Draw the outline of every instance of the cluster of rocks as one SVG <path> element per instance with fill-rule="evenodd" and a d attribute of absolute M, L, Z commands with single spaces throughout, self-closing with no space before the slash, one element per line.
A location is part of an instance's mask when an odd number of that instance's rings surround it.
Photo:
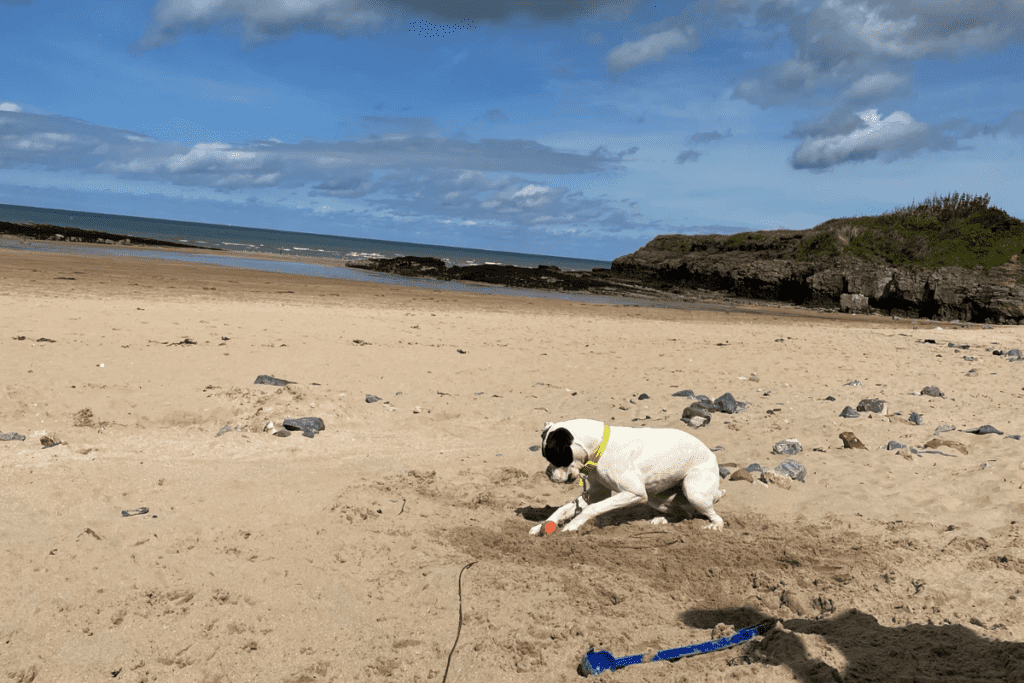
<path fill-rule="evenodd" d="M 128 246 L 133 245 L 202 249 L 223 251 L 219 248 L 190 244 L 185 244 L 149 238 L 135 237 L 63 226 L 28 223 L 12 223 L 0 220 L 0 234 L 4 234 L 44 241 L 55 241 L 104 244 Z"/>
<path fill-rule="evenodd" d="M 752 463 L 745 467 L 732 470 L 728 468 L 738 466 L 733 463 L 722 464 L 719 468 L 720 477 L 732 481 L 743 481 L 752 482 L 756 480 L 766 484 L 773 484 L 785 489 L 790 489 L 793 481 L 805 483 L 807 471 L 806 466 L 790 457 L 772 469 L 766 469 L 759 463 Z M 774 452 L 778 454 L 795 454 L 801 452 L 802 448 L 796 439 L 789 439 L 775 445 Z"/>
<path fill-rule="evenodd" d="M 692 428 L 698 428 L 710 424 L 712 413 L 719 412 L 727 414 L 734 414 L 744 411 L 750 403 L 737 401 L 729 392 L 712 401 L 707 395 L 696 395 L 692 390 L 686 389 L 673 394 L 673 396 L 680 397 L 695 398 L 694 402 L 683 411 L 681 420 Z"/>

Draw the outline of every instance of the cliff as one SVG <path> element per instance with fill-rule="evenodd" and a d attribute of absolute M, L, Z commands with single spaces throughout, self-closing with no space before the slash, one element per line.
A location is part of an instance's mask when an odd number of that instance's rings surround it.
<path fill-rule="evenodd" d="M 610 274 L 676 293 L 696 289 L 716 291 L 746 298 L 789 302 L 806 306 L 836 308 L 848 312 L 881 312 L 894 315 L 1024 325 L 1024 269 L 1019 258 L 1024 246 L 1024 222 L 988 205 L 988 198 L 953 195 L 879 216 L 835 219 L 805 231 L 764 231 L 729 235 L 661 235 L 636 252 L 614 260 Z"/>

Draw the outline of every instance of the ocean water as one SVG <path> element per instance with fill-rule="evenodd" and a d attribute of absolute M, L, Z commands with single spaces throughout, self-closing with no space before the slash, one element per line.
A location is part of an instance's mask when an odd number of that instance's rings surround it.
<path fill-rule="evenodd" d="M 605 261 L 422 244 L 221 225 L 0 204 L 0 221 L 45 224 L 163 240 L 194 246 L 213 247 L 234 252 L 254 252 L 351 262 L 371 258 L 391 258 L 397 256 L 427 256 L 441 259 L 450 265 L 475 265 L 489 263 L 527 267 L 535 267 L 542 264 L 553 265 L 563 270 L 589 271 L 594 268 L 608 268 L 611 264 Z"/>

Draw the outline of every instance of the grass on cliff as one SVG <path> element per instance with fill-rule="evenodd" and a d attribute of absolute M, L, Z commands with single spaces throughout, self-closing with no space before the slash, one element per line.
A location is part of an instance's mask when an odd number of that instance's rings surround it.
<path fill-rule="evenodd" d="M 1024 252 L 1024 222 L 989 204 L 989 197 L 955 193 L 942 197 L 936 197 L 877 216 L 833 219 L 805 231 L 783 230 L 740 233 L 732 235 L 673 235 L 658 238 L 661 248 L 679 253 L 700 253 L 755 252 L 757 258 L 821 262 L 849 256 L 899 267 L 930 268 L 943 266 L 982 267 L 988 268 L 1006 263 L 1014 255 Z"/>

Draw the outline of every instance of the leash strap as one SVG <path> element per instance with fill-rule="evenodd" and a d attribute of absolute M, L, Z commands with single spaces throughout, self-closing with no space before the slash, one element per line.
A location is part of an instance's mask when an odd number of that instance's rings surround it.
<path fill-rule="evenodd" d="M 582 488 L 584 484 L 584 479 L 597 467 L 597 463 L 604 451 L 608 443 L 610 436 L 610 426 L 605 423 L 604 427 L 602 440 L 599 446 L 595 452 L 592 460 L 586 461 L 580 470 L 579 479 L 579 484 Z"/>

